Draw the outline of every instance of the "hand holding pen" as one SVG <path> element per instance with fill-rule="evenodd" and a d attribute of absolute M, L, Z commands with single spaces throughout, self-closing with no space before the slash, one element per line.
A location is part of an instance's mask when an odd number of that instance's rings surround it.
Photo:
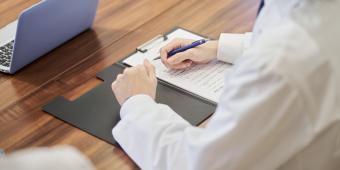
<path fill-rule="evenodd" d="M 160 50 L 160 57 L 162 61 L 165 66 L 171 69 L 184 69 L 189 67 L 194 63 L 198 64 L 202 64 L 207 63 L 216 58 L 218 42 L 216 41 L 199 40 L 197 41 L 185 39 L 175 39 L 165 46 Z"/>

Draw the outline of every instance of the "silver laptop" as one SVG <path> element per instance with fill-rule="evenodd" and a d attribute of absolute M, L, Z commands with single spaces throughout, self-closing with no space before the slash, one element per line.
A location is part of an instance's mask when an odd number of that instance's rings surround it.
<path fill-rule="evenodd" d="M 12 74 L 50 51 L 84 31 L 92 26 L 95 16 L 98 3 L 98 0 L 43 0 L 21 13 L 17 21 L 15 21 L 0 29 L 0 71 L 3 72 Z"/>
<path fill-rule="evenodd" d="M 0 70 L 4 72 L 9 72 L 10 69 L 9 69 L 13 52 L 14 39 L 15 39 L 17 24 L 19 22 L 15 21 L 1 29 L 0 30 Z"/>

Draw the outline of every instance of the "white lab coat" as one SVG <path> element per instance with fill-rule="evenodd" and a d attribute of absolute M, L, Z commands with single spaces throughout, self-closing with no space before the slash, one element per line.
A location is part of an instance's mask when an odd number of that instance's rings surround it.
<path fill-rule="evenodd" d="M 115 138 L 126 152 L 142 169 L 177 170 L 237 169 L 242 170 L 250 169 L 263 170 L 279 169 L 298 170 L 340 170 L 340 48 L 338 41 L 340 41 L 340 0 L 268 0 L 257 21 L 252 35 L 230 34 L 222 34 L 220 38 L 217 58 L 223 61 L 235 63 L 232 69 L 225 77 L 224 91 L 220 98 L 217 110 L 205 128 L 193 127 L 166 105 L 157 103 L 146 95 L 137 95 L 130 98 L 123 104 L 120 114 L 122 119 L 112 131 Z"/>

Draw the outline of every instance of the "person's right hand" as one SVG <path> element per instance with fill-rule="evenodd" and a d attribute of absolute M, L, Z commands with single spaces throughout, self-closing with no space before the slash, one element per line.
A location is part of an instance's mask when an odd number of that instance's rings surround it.
<path fill-rule="evenodd" d="M 188 45 L 195 41 L 196 40 L 184 39 L 174 39 L 174 40 L 162 48 L 161 48 L 160 52 L 161 58 L 162 61 L 165 66 L 171 69 L 184 69 L 190 67 L 193 63 L 198 64 L 202 64 L 207 63 L 216 58 L 217 54 L 217 50 L 218 42 L 216 41 L 209 41 L 199 46 L 176 54 L 169 58 L 167 54 L 172 50 L 178 48 Z"/>

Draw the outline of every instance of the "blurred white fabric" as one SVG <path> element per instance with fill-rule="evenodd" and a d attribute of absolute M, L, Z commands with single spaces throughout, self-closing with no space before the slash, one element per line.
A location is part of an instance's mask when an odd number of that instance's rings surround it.
<path fill-rule="evenodd" d="M 89 159 L 80 152 L 75 148 L 70 146 L 57 146 L 50 148 L 30 148 L 18 151 L 8 154 L 4 156 L 0 156 L 0 170 L 94 170 L 95 168 Z"/>

